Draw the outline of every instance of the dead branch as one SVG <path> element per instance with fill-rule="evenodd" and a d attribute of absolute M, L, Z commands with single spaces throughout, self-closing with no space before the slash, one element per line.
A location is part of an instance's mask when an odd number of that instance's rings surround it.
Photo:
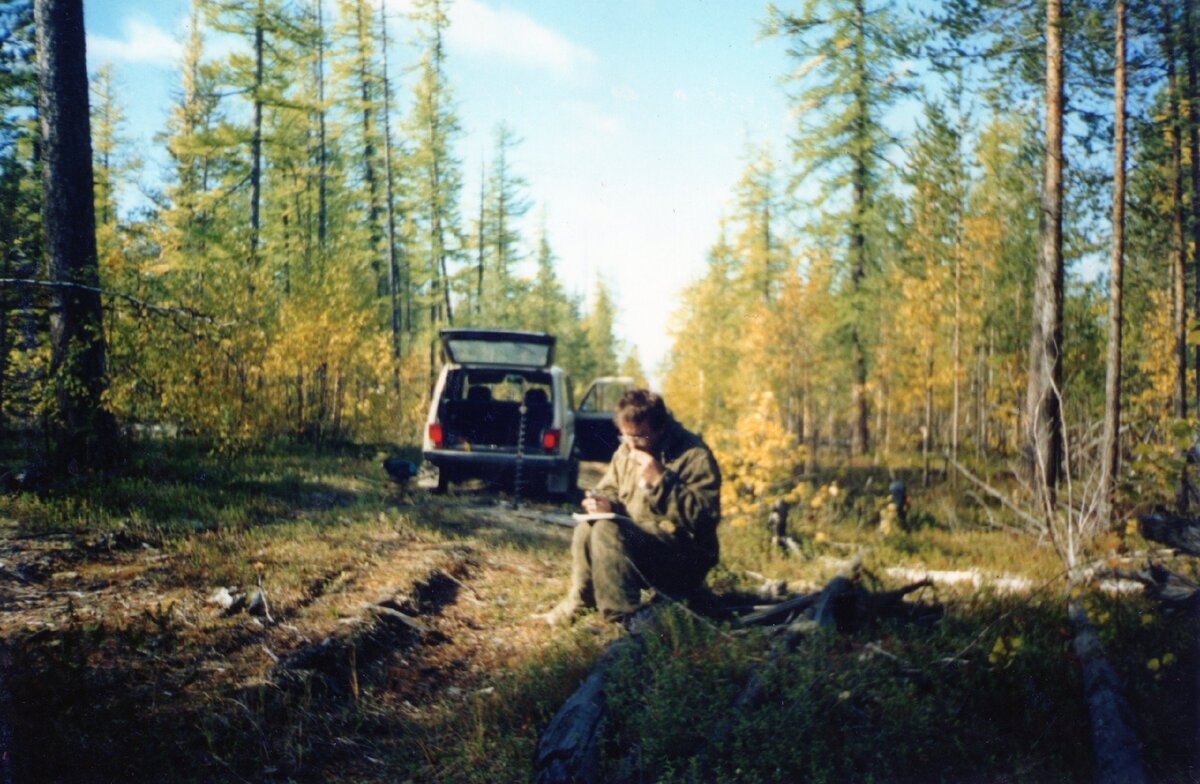
<path fill-rule="evenodd" d="M 1003 505 L 1037 530 L 1044 528 L 1044 521 L 1038 519 L 1019 507 L 1007 496 L 980 479 L 955 460 L 949 459 L 958 472 L 990 496 L 1001 502 Z"/>
<path fill-rule="evenodd" d="M 52 289 L 71 289 L 84 291 L 124 301 L 141 311 L 182 317 L 215 326 L 219 329 L 223 329 L 235 326 L 236 322 L 218 322 L 213 318 L 186 307 L 156 305 L 126 293 L 67 281 L 57 281 L 9 278 L 0 278 L 0 286 L 22 286 Z"/>

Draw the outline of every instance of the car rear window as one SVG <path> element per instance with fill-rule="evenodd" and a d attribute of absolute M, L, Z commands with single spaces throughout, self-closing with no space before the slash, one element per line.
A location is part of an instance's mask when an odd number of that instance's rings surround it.
<path fill-rule="evenodd" d="M 524 342 L 457 338 L 446 342 L 455 362 L 462 364 L 488 364 L 527 367 L 544 367 L 549 365 L 553 345 Z"/>
<path fill-rule="evenodd" d="M 531 404 L 551 403 L 554 398 L 554 388 L 549 373 L 485 368 L 453 371 L 447 379 L 443 400 L 500 401 L 518 403 L 525 401 Z"/>

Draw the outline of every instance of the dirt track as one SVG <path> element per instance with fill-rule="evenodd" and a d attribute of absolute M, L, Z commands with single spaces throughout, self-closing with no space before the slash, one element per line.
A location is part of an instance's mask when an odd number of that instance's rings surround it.
<path fill-rule="evenodd" d="M 245 775 L 240 749 L 213 747 L 209 723 L 226 711 L 259 713 L 246 722 L 235 715 L 219 720 L 239 732 L 257 731 L 255 757 L 273 760 L 263 772 L 312 780 L 386 781 L 388 734 L 372 738 L 372 754 L 359 747 L 362 739 L 306 736 L 305 743 L 323 749 L 324 757 L 296 758 L 292 728 L 269 726 L 275 712 L 320 712 L 355 702 L 370 689 L 373 710 L 387 713 L 393 729 L 421 722 L 486 685 L 494 671 L 545 646 L 550 635 L 530 614 L 548 608 L 566 586 L 569 528 L 546 520 L 569 520 L 568 508 L 542 501 L 511 508 L 511 500 L 468 486 L 441 498 L 419 491 L 396 494 L 390 509 L 356 530 L 335 533 L 349 548 L 312 562 L 336 546 L 309 551 L 291 539 L 255 541 L 245 534 L 198 533 L 193 536 L 212 547 L 252 547 L 260 585 L 228 585 L 220 576 L 198 573 L 193 548 L 176 540 L 154 540 L 120 532 L 99 536 L 64 532 L 0 536 L 0 633 L 15 648 L 11 673 L 18 772 L 31 781 L 84 780 L 72 761 L 87 756 L 96 775 L 143 781 L 142 762 L 154 769 L 154 756 L 167 753 L 194 772 L 225 767 Z M 221 587 L 248 594 L 261 589 L 267 597 L 266 612 L 218 606 L 212 596 Z M 140 750 L 139 733 L 149 730 L 170 749 L 147 749 L 131 770 L 114 746 L 131 741 Z M 18 757 L 41 745 L 57 755 L 57 763 L 48 767 Z M 318 529 L 315 540 L 335 535 Z"/>

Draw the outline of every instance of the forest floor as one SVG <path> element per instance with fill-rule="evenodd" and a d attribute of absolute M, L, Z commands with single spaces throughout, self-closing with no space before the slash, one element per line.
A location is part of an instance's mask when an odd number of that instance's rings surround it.
<path fill-rule="evenodd" d="M 621 629 L 590 616 L 568 629 L 550 630 L 531 616 L 552 606 L 566 588 L 569 506 L 538 498 L 513 508 L 511 496 L 479 485 L 456 488 L 446 497 L 387 481 L 375 450 L 281 450 L 267 457 L 219 458 L 185 446 L 147 454 L 121 478 L 0 497 L 0 715 L 7 716 L 13 738 L 1 762 L 21 782 L 362 782 L 527 780 L 539 732 Z M 944 584 L 916 598 L 946 607 L 946 619 L 936 630 L 876 630 L 861 639 L 813 642 L 779 686 L 781 716 L 765 712 L 762 721 L 786 721 L 818 750 L 802 758 L 764 742 L 752 753 L 723 750 L 713 780 L 906 780 L 913 776 L 955 781 L 978 767 L 985 781 L 1089 779 L 1085 710 L 1063 641 L 1062 597 L 1042 590 L 1054 577 L 1053 557 L 1004 533 L 932 528 L 924 537 L 879 548 L 871 530 L 832 522 L 827 532 L 852 541 L 806 542 L 804 559 L 770 553 L 756 530 L 730 529 L 716 590 L 743 590 L 762 576 L 781 578 L 788 593 L 819 587 L 857 550 L 881 576 L 894 569 L 893 586 L 933 571 Z M 677 716 L 692 716 L 700 733 L 763 661 L 772 641 L 765 635 L 732 636 L 719 625 L 682 615 L 664 626 L 648 655 L 656 683 L 632 665 L 610 697 L 628 710 L 610 729 L 609 776 L 634 780 L 681 780 L 702 742 L 678 735 Z M 1112 615 L 1106 635 L 1133 692 L 1157 780 L 1188 781 L 1195 749 L 1195 628 L 1158 615 L 1140 600 L 1097 594 L 1097 612 Z M 913 748 L 875 761 L 825 731 L 842 710 L 872 746 Z M 957 750 L 936 746 L 947 726 L 958 727 Z M 890 661 L 907 661 L 909 674 L 898 679 Z M 595 482 L 597 466 L 589 466 L 580 485 Z M 912 672 L 935 673 L 936 687 Z M 804 710 L 788 693 L 802 691 Z"/>

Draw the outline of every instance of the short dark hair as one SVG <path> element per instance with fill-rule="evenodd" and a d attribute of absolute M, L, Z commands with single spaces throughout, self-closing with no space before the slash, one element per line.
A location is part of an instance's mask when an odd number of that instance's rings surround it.
<path fill-rule="evenodd" d="M 614 420 L 618 425 L 622 423 L 633 424 L 645 424 L 655 431 L 663 430 L 670 421 L 671 416 L 661 396 L 647 389 L 634 388 L 626 390 L 618 402 Z"/>

